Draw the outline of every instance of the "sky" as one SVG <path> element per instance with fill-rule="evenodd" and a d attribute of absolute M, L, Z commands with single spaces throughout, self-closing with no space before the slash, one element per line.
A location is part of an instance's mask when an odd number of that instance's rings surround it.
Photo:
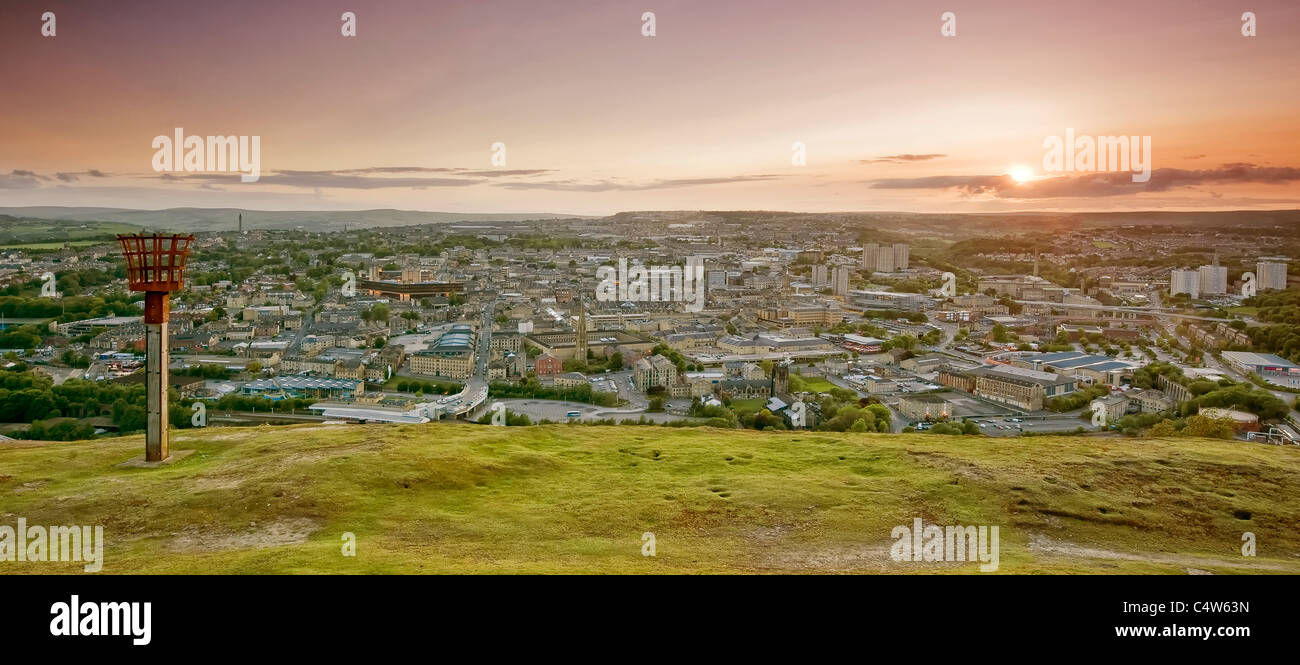
<path fill-rule="evenodd" d="M 157 209 L 182 206 L 293 210 L 390 208 L 460 212 L 607 214 L 623 210 L 742 209 L 945 212 L 1290 209 L 1300 207 L 1300 7 L 1294 0 L 1027 0 L 807 0 L 412 0 L 144 1 L 0 0 L 0 206 L 53 205 Z M 259 136 L 260 178 L 156 164 L 155 136 L 172 137 L 179 127 L 185 136 Z M 1150 137 L 1150 178 L 1135 183 L 1133 169 L 1047 171 L 1050 140 L 1072 131 L 1075 137 Z M 355 13 L 356 36 L 343 36 L 343 12 Z M 1243 36 L 1244 12 L 1253 12 L 1255 36 Z M 647 37 L 646 11 L 654 14 L 654 35 Z"/>

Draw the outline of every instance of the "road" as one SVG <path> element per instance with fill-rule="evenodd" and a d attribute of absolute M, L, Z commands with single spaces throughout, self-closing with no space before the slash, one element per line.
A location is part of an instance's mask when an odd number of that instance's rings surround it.
<path fill-rule="evenodd" d="M 1059 308 L 1103 310 L 1104 311 L 1119 311 L 1140 313 L 1158 317 L 1166 317 L 1219 322 L 1228 322 L 1233 319 L 1206 317 L 1170 312 L 1153 308 L 1076 304 L 1065 305 L 1049 301 L 1014 300 L 1014 302 L 1022 304 L 1051 306 Z"/>
<path fill-rule="evenodd" d="M 293 339 L 286 350 L 295 352 L 300 351 L 300 345 L 302 341 L 307 334 L 314 323 L 314 311 L 308 309 L 304 314 L 302 323 L 299 327 Z"/>
<path fill-rule="evenodd" d="M 602 375 L 613 381 L 618 391 L 618 396 L 627 402 L 629 409 L 643 410 L 649 407 L 649 399 L 634 386 L 634 370 L 628 369 Z"/>
<path fill-rule="evenodd" d="M 210 423 L 222 422 L 235 423 L 253 423 L 280 422 L 285 423 L 320 422 L 329 419 L 304 409 L 297 413 L 259 412 L 213 410 L 208 412 L 207 418 Z"/>
<path fill-rule="evenodd" d="M 564 422 L 571 419 L 566 414 L 577 411 L 580 415 L 575 419 L 583 421 L 599 420 L 611 418 L 617 421 L 628 419 L 636 420 L 643 416 L 652 421 L 659 423 L 687 419 L 686 417 L 664 413 L 647 413 L 631 407 L 603 407 L 585 403 L 527 398 L 504 398 L 491 401 L 504 403 L 509 411 L 526 415 L 535 422 L 545 419 L 555 422 Z"/>
<path fill-rule="evenodd" d="M 480 324 L 476 342 L 476 356 L 472 374 L 466 382 L 466 392 L 471 392 L 479 388 L 484 388 L 488 386 L 487 373 L 487 366 L 489 362 L 491 353 L 491 339 L 495 302 L 489 302 L 483 306 Z"/>
<path fill-rule="evenodd" d="M 465 386 L 461 393 L 462 401 L 454 406 L 456 414 L 465 414 L 468 418 L 473 419 L 479 407 L 487 402 L 489 382 L 487 376 L 487 368 L 491 353 L 491 337 L 495 305 L 494 301 L 484 305 L 476 339 L 475 357 L 471 375 L 465 382 Z"/>

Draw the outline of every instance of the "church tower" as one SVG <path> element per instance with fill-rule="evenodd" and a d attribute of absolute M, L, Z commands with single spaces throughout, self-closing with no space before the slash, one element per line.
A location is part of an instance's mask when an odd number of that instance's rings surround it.
<path fill-rule="evenodd" d="M 585 301 L 579 297 L 578 302 L 579 313 L 576 334 L 576 358 L 585 363 L 588 356 L 588 342 L 587 331 L 586 310 Z"/>
<path fill-rule="evenodd" d="M 774 363 L 772 371 L 770 390 L 770 396 L 777 397 L 786 400 L 789 394 L 789 368 L 791 361 L 787 359 Z"/>

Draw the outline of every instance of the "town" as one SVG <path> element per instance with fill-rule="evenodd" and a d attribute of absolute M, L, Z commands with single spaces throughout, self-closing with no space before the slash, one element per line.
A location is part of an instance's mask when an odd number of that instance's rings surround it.
<path fill-rule="evenodd" d="M 933 219 L 785 213 L 641 212 L 598 218 L 460 222 L 368 228 L 363 218 L 341 228 L 279 227 L 250 211 L 195 236 L 185 289 L 173 295 L 169 352 L 172 427 L 329 422 L 429 423 L 449 419 L 491 422 L 492 408 L 504 408 L 507 425 L 558 422 L 1024 436 L 1046 433 L 1213 436 L 1271 443 L 1300 444 L 1294 400 L 1300 391 L 1300 289 L 1287 287 L 1298 242 L 1294 227 L 1246 224 L 1237 232 L 1166 223 L 1071 223 L 1047 232 L 1010 218 L 1003 232 L 978 215 L 939 233 Z M 16 220 L 0 259 L 1 434 L 13 438 L 82 439 L 144 429 L 142 301 L 125 290 L 124 267 L 116 243 L 99 222 L 43 221 L 49 238 L 22 234 L 36 220 Z M 635 288 L 647 275 L 663 289 Z"/>

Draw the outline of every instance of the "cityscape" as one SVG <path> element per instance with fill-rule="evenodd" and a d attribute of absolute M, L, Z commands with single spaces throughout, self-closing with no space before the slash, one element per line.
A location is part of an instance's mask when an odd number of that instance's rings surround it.
<path fill-rule="evenodd" d="M 686 641 L 665 619 L 698 614 L 729 655 L 867 631 L 916 653 L 937 642 L 947 657 L 997 644 L 1091 652 L 1259 647 L 1288 638 L 1284 577 L 1300 574 L 1300 101 L 1296 50 L 1300 2 L 820 0 L 365 0 L 12 2 L 0 6 L 0 555 L 0 636 L 18 651 L 233 656 L 374 653 L 427 646 L 444 632 L 573 655 L 574 633 L 604 635 L 647 652 Z M 861 600 L 853 613 L 807 611 L 833 595 Z M 795 584 L 801 603 L 774 599 L 771 583 Z"/>
<path fill-rule="evenodd" d="M 696 424 L 734 428 L 890 432 L 936 431 L 1003 436 L 1110 430 L 1136 437 L 1175 424 L 1200 427 L 1206 417 L 1221 422 L 1220 436 L 1265 443 L 1298 445 L 1295 404 L 1300 385 L 1295 288 L 1288 290 L 1288 267 L 1300 244 L 1294 226 L 1257 224 L 1244 213 L 1240 232 L 1215 231 L 1211 240 L 1187 226 L 1056 219 L 1060 233 L 934 235 L 923 216 L 881 229 L 874 216 L 759 213 L 621 213 L 612 217 L 439 224 L 327 233 L 257 227 L 252 210 L 221 229 L 195 234 L 186 287 L 172 306 L 169 351 L 178 427 L 189 426 L 189 406 L 202 402 L 210 425 L 317 423 L 427 423 L 449 419 L 487 422 L 499 402 L 511 423 Z M 129 298 L 116 243 L 90 239 L 14 246 L 1 252 L 4 357 L 49 381 L 42 399 L 10 404 L 8 435 L 83 438 L 139 430 L 142 404 L 75 414 L 56 388 L 71 379 L 127 388 L 141 381 L 146 336 L 139 303 Z M 617 298 L 600 298 L 599 273 L 620 264 L 613 281 L 628 280 Z M 59 233 L 89 235 L 98 225 L 67 222 L 53 226 Z M 689 309 L 690 273 L 698 272 L 703 307 Z M 1093 403 L 1105 406 L 1103 420 L 1093 420 Z"/>

